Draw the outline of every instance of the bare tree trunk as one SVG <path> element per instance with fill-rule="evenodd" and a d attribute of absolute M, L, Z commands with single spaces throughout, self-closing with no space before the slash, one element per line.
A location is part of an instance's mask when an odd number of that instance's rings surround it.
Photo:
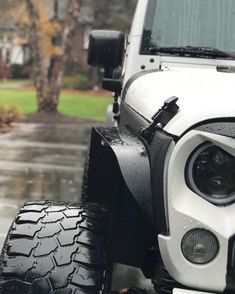
<path fill-rule="evenodd" d="M 58 104 L 59 94 L 60 96 L 61 86 L 63 81 L 64 73 L 65 66 L 68 61 L 71 52 L 72 46 L 72 42 L 74 34 L 75 34 L 78 22 L 79 6 L 79 0 L 71 0 L 68 9 L 67 13 L 67 17 L 65 21 L 61 35 L 61 48 L 63 53 L 62 56 L 56 58 L 53 66 L 50 81 L 50 93 L 53 100 Z"/>
<path fill-rule="evenodd" d="M 65 65 L 68 60 L 70 54 L 72 39 L 77 27 L 78 22 L 79 4 L 79 0 L 71 0 L 68 9 L 67 17 L 63 25 L 61 36 L 61 50 L 62 54 L 58 56 L 53 56 L 51 59 L 44 55 L 42 33 L 40 26 L 40 16 L 37 4 L 37 0 L 26 0 L 28 13 L 29 15 L 31 31 L 30 41 L 33 54 L 35 78 L 36 80 L 36 84 L 38 107 L 38 111 L 50 113 L 57 112 L 58 103 L 62 84 L 64 75 L 64 71 Z"/>

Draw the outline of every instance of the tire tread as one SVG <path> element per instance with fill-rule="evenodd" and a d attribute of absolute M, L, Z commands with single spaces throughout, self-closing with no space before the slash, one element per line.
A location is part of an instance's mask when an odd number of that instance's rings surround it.
<path fill-rule="evenodd" d="M 16 293 L 23 294 L 52 294 L 96 294 L 105 293 L 104 285 L 106 280 L 109 275 L 107 272 L 109 261 L 105 253 L 109 245 L 111 232 L 111 227 L 110 223 L 111 216 L 108 210 L 104 207 L 94 204 L 84 204 L 77 206 L 73 204 L 63 203 L 55 203 L 48 201 L 26 203 L 20 212 L 12 226 L 5 243 L 1 258 L 0 269 L 1 278 L 0 283 L 0 294 L 7 294 Z"/>

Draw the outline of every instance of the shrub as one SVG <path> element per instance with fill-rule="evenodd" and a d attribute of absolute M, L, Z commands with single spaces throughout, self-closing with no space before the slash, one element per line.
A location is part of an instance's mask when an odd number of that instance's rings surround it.
<path fill-rule="evenodd" d="M 21 119 L 24 117 L 22 110 L 17 106 L 13 105 L 1 105 L 0 108 L 0 125 L 4 125 L 5 124 L 10 125 L 13 121 Z"/>
<path fill-rule="evenodd" d="M 79 74 L 73 74 L 75 75 L 66 76 L 64 79 L 63 84 L 63 88 L 68 89 L 83 90 L 87 90 L 92 89 L 92 83 L 85 75 Z"/>
<path fill-rule="evenodd" d="M 15 64 L 11 65 L 11 75 L 12 79 L 27 79 L 31 77 L 32 71 L 32 66 L 30 65 L 26 65 Z"/>
<path fill-rule="evenodd" d="M 11 67 L 11 76 L 13 79 L 17 79 L 21 77 L 21 72 L 22 66 L 18 64 L 13 64 Z"/>
<path fill-rule="evenodd" d="M 10 76 L 10 69 L 6 62 L 5 62 L 2 60 L 0 60 L 0 79 L 8 79 Z"/>
<path fill-rule="evenodd" d="M 65 75 L 68 76 L 66 75 L 70 76 L 77 73 L 85 74 L 85 72 L 83 71 L 81 66 L 79 62 L 73 60 L 66 63 L 65 70 Z"/>

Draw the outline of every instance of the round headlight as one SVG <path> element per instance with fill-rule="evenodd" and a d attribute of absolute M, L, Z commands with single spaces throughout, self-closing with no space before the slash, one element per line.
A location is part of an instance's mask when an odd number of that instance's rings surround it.
<path fill-rule="evenodd" d="M 219 244 L 217 239 L 215 235 L 209 231 L 202 229 L 196 229 L 189 231 L 183 238 L 181 246 L 182 252 L 185 258 L 190 262 L 196 264 L 204 264 L 208 263 L 214 259 L 217 255 L 219 250 Z"/>
<path fill-rule="evenodd" d="M 194 192 L 211 202 L 220 205 L 225 205 L 230 203 L 235 200 L 235 159 L 232 155 L 220 148 L 210 143 L 206 143 L 197 148 L 193 153 L 188 161 L 186 172 L 186 179 L 189 186 Z"/>

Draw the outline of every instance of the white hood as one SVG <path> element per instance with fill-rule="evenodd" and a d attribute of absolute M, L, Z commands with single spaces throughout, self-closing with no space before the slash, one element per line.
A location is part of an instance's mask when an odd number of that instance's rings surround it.
<path fill-rule="evenodd" d="M 202 121 L 215 118 L 235 117 L 235 73 L 229 73 L 219 72 L 214 68 L 175 68 L 147 74 L 140 77 L 133 82 L 127 92 L 125 101 L 133 108 L 151 122 L 151 118 L 169 97 L 176 96 L 179 98 L 178 104 L 180 109 L 177 115 L 165 126 L 164 130 L 172 134 L 179 136 L 186 130 L 192 126 Z"/>

